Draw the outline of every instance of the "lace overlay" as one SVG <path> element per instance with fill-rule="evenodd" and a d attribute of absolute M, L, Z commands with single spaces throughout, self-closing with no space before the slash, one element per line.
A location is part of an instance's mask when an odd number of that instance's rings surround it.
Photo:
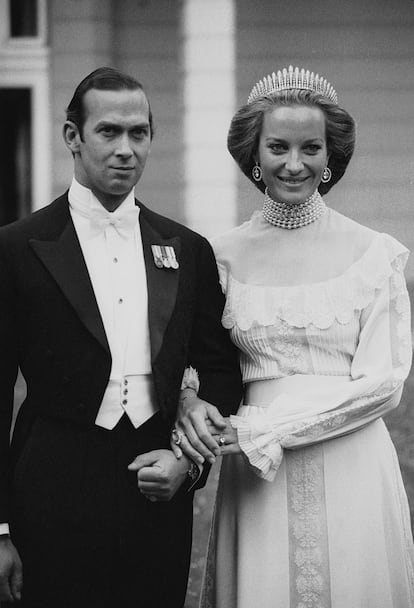
<path fill-rule="evenodd" d="M 312 366 L 308 350 L 304 346 L 306 342 L 306 336 L 304 330 L 300 332 L 281 319 L 277 319 L 272 326 L 265 327 L 255 324 L 250 329 L 247 336 L 248 344 L 243 341 L 246 335 L 239 332 L 237 328 L 233 328 L 232 335 L 236 343 L 245 345 L 246 349 L 241 349 L 241 367 L 247 369 L 251 364 L 249 358 L 252 353 L 254 367 L 262 372 L 266 370 L 266 365 L 262 365 L 264 360 L 273 368 L 267 375 L 271 377 L 275 376 L 280 377 L 297 373 L 311 373 Z"/>
<path fill-rule="evenodd" d="M 301 437 L 306 437 L 310 443 L 319 439 L 327 434 L 332 430 L 339 429 L 347 424 L 350 425 L 354 421 L 357 423 L 362 418 L 366 424 L 371 421 L 369 417 L 369 406 L 373 405 L 377 411 L 373 413 L 373 419 L 378 418 L 378 408 L 382 405 L 387 405 L 389 399 L 393 394 L 400 384 L 397 382 L 384 383 L 375 393 L 354 400 L 352 404 L 342 408 L 338 411 L 331 412 L 291 425 L 290 433 L 285 435 L 282 441 L 285 448 L 296 446 Z"/>
<path fill-rule="evenodd" d="M 390 285 L 391 289 L 390 297 L 392 301 L 399 319 L 396 330 L 397 329 L 393 351 L 394 351 L 397 359 L 397 363 L 402 364 L 410 358 L 412 346 L 410 335 L 406 330 L 410 323 L 411 308 L 409 299 L 407 293 L 404 276 L 404 260 L 397 257 L 393 264 L 395 271 L 391 277 Z"/>
<path fill-rule="evenodd" d="M 288 241 L 257 219 L 236 229 L 216 250 L 221 281 L 226 298 L 223 320 L 240 352 L 243 377 L 246 387 L 245 402 L 230 420 L 237 433 L 243 456 L 224 458 L 201 607 L 212 608 L 348 608 L 359 605 L 392 608 L 414 605 L 414 554 L 408 506 L 392 442 L 381 417 L 399 404 L 403 384 L 412 363 L 410 308 L 403 273 L 408 251 L 390 236 L 374 233 L 328 211 L 322 218 L 293 237 L 296 248 L 305 240 L 309 248 L 295 257 Z M 298 284 L 303 274 L 294 260 L 302 260 L 308 273 L 307 252 L 319 260 L 313 277 L 336 277 L 308 284 Z M 317 239 L 329 229 L 336 254 L 326 261 Z M 280 251 L 285 256 L 283 269 L 273 267 Z M 247 278 L 245 283 L 236 279 L 232 270 Z M 358 260 L 347 267 L 348 260 Z"/>
<path fill-rule="evenodd" d="M 275 384 L 275 397 L 259 421 L 248 416 L 231 416 L 231 424 L 237 429 L 240 446 L 258 475 L 269 481 L 274 479 L 285 449 L 309 445 L 351 432 L 373 421 L 398 405 L 403 383 L 410 369 L 411 354 L 410 307 L 403 271 L 407 256 L 406 251 L 397 241 L 385 235 L 378 235 L 362 258 L 340 277 L 326 282 L 305 286 L 274 288 L 244 285 L 229 277 L 226 309 L 223 315 L 223 324 L 230 327 L 233 340 L 241 351 L 241 365 L 245 382 L 261 379 L 283 379 L 307 376 L 310 382 L 302 381 L 302 390 L 291 395 L 289 386 L 279 395 Z M 328 379 L 338 378 L 338 387 Z M 346 293 L 345 304 L 341 302 L 341 295 Z M 344 386 L 340 378 L 349 378 Z M 289 402 L 291 411 L 295 416 L 289 416 Z"/>
<path fill-rule="evenodd" d="M 221 282 L 226 295 L 226 304 L 223 314 L 222 322 L 224 327 L 231 329 L 236 326 L 243 331 L 248 330 L 254 323 L 265 326 L 273 325 L 278 319 L 284 319 L 291 327 L 304 328 L 312 325 L 319 329 L 328 329 L 335 321 L 341 324 L 347 324 L 352 321 L 355 310 L 363 311 L 375 298 L 376 290 L 381 288 L 394 273 L 393 281 L 397 292 L 401 289 L 401 274 L 408 257 L 408 252 L 400 243 L 388 235 L 378 234 L 362 257 L 340 276 L 323 282 L 287 287 L 272 287 L 246 284 L 237 281 L 223 264 L 218 264 Z"/>
<path fill-rule="evenodd" d="M 291 453 L 287 461 L 287 480 L 289 511 L 291 591 L 291 608 L 330 608 L 330 585 L 324 488 L 323 460 L 320 447 L 313 447 Z"/>

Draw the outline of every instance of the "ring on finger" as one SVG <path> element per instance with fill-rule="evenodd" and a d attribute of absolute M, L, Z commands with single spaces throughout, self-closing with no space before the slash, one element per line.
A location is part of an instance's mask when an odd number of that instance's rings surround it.
<path fill-rule="evenodd" d="M 185 437 L 184 433 L 175 428 L 173 428 L 171 434 L 173 443 L 174 442 L 178 447 L 182 442 L 183 438 Z"/>
<path fill-rule="evenodd" d="M 225 445 L 226 441 L 225 437 L 222 435 L 220 435 L 219 438 L 219 443 L 221 446 Z"/>

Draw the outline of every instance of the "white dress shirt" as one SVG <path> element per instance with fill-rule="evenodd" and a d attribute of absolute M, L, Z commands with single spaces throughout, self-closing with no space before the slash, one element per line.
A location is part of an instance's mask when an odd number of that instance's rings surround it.
<path fill-rule="evenodd" d="M 96 425 L 112 430 L 123 414 L 127 414 L 136 429 L 157 411 L 151 373 L 150 348 L 148 317 L 148 298 L 145 267 L 140 229 L 138 220 L 139 209 L 135 204 L 133 189 L 120 206 L 112 213 L 107 212 L 91 191 L 78 183 L 74 177 L 69 192 L 70 212 L 86 263 L 105 330 L 112 358 L 112 364 L 109 382 L 96 418 Z M 136 221 L 127 234 L 120 235 L 115 225 L 116 219 L 136 209 Z M 103 211 L 115 224 L 108 223 L 99 230 L 92 224 L 90 217 L 94 210 Z"/>

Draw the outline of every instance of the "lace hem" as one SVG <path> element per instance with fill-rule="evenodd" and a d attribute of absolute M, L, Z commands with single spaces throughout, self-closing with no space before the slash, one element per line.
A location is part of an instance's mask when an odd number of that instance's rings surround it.
<path fill-rule="evenodd" d="M 238 282 L 223 265 L 218 264 L 221 284 L 226 296 L 226 304 L 221 321 L 225 328 L 230 329 L 237 325 L 242 331 L 249 330 L 254 323 L 265 326 L 273 325 L 279 318 L 292 327 L 304 328 L 312 325 L 320 329 L 327 329 L 336 321 L 343 325 L 352 321 L 354 312 L 365 308 L 375 299 L 375 292 L 393 277 L 393 299 L 400 297 L 404 282 L 394 278 L 402 273 L 408 257 L 408 250 L 394 238 L 386 234 L 379 234 L 362 257 L 340 276 L 323 282 L 305 285 L 282 287 L 256 286 Z"/>

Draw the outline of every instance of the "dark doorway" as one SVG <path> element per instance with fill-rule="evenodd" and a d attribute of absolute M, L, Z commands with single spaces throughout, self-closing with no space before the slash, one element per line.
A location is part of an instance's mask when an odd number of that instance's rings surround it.
<path fill-rule="evenodd" d="M 19 37 L 36 37 L 38 34 L 38 9 L 36 0 L 9 0 L 10 22 L 10 33 L 12 38 Z"/>
<path fill-rule="evenodd" d="M 32 163 L 31 154 L 31 90 L 27 88 L 0 88 L 0 109 L 1 125 L 0 129 L 2 145 L 0 147 L 0 225 L 4 225 L 22 217 L 31 211 L 31 167 Z"/>

